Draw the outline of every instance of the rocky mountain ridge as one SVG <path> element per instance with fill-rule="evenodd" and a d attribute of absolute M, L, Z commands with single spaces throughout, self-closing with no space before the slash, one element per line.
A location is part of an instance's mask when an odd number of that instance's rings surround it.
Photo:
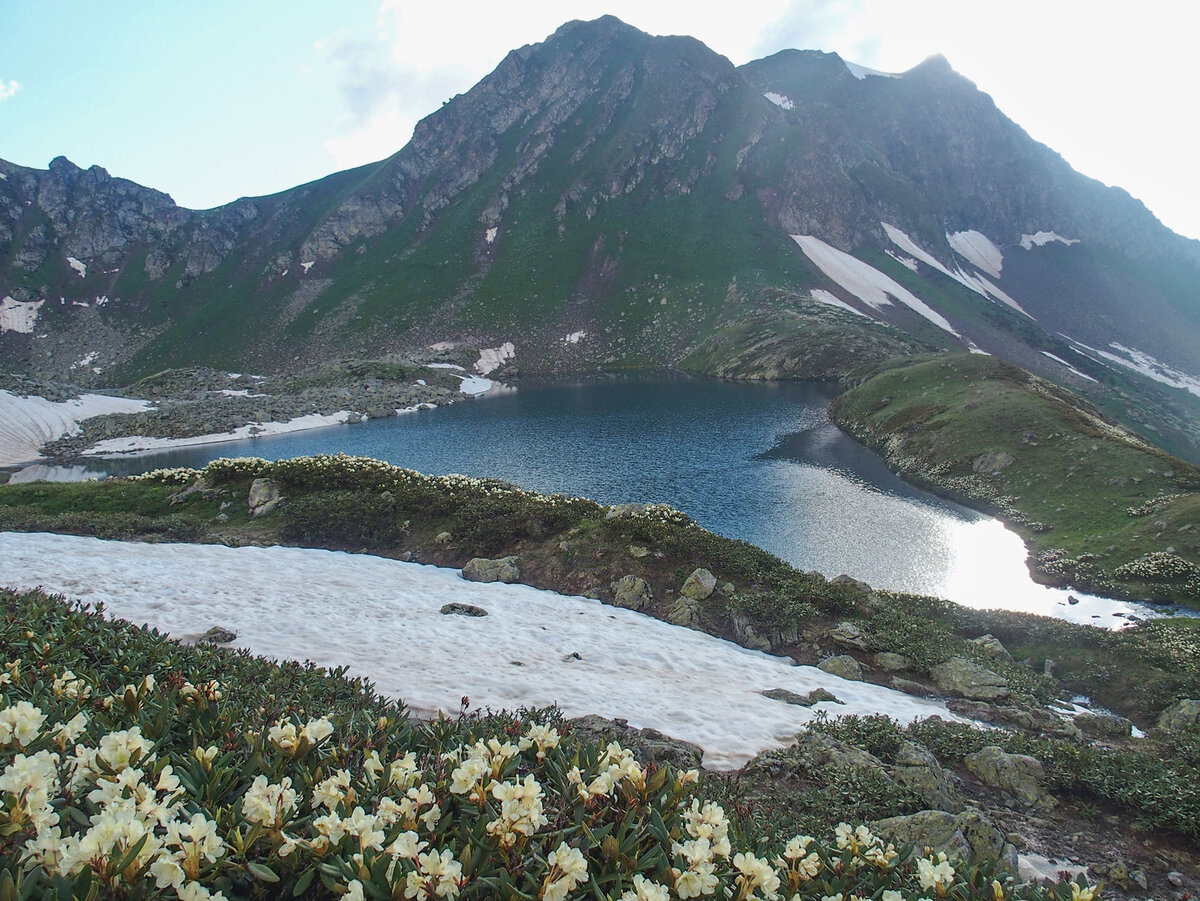
<path fill-rule="evenodd" d="M 744 375 L 844 378 L 859 364 L 893 356 L 897 342 L 921 349 L 983 349 L 1067 385 L 1182 452 L 1200 415 L 1200 243 L 1172 234 L 1129 194 L 1086 178 L 1004 116 L 988 97 L 937 56 L 899 76 L 864 73 L 833 54 L 789 50 L 738 68 L 691 37 L 652 37 L 607 17 L 565 24 L 544 42 L 515 49 L 481 83 L 420 122 L 410 143 L 390 158 L 267 197 L 245 198 L 207 212 L 183 210 L 161 193 L 58 158 L 43 172 L 0 162 L 0 358 L 8 371 L 94 383 L 120 384 L 167 367 L 202 365 L 269 371 L 438 343 L 516 344 L 515 366 L 526 372 L 671 366 Z M 830 344 L 814 308 L 833 306 L 840 337 L 817 368 L 806 365 Z"/>

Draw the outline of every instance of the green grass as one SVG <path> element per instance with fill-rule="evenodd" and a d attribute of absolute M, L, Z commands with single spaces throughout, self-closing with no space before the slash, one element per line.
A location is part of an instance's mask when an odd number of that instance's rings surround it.
<path fill-rule="evenodd" d="M 1168 553 L 1186 562 L 1200 560 L 1200 469 L 1146 444 L 1073 395 L 995 358 L 963 355 L 892 363 L 832 403 L 831 414 L 840 426 L 879 451 L 908 478 L 975 505 L 995 511 L 1013 525 L 1029 543 L 1043 576 L 1053 581 L 1153 600 L 1200 605 L 1200 569 L 1176 575 L 1153 565 L 1154 554 Z M 1004 464 L 996 472 L 978 471 L 988 455 Z"/>

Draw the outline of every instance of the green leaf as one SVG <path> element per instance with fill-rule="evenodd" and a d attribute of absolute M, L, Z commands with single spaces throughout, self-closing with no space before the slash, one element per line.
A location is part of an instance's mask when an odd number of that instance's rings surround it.
<path fill-rule="evenodd" d="M 315 867 L 310 867 L 298 879 L 292 891 L 293 897 L 299 897 L 306 891 L 312 882 L 316 872 Z"/>
<path fill-rule="evenodd" d="M 247 862 L 247 869 L 254 877 L 265 882 L 274 883 L 279 882 L 279 877 L 272 869 L 265 865 L 257 862 Z"/>

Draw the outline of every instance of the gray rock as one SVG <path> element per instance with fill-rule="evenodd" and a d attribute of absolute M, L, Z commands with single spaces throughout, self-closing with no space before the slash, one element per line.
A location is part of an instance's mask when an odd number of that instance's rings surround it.
<path fill-rule="evenodd" d="M 449 544 L 452 540 L 452 534 L 448 531 L 441 531 L 435 536 L 434 540 L 436 544 L 441 545 Z"/>
<path fill-rule="evenodd" d="M 704 600 L 711 596 L 716 586 L 716 578 L 710 571 L 704 568 L 697 568 L 686 579 L 681 589 L 683 597 L 699 601 Z"/>
<path fill-rule="evenodd" d="M 817 687 L 806 695 L 802 695 L 780 688 L 765 690 L 760 693 L 769 699 L 782 701 L 797 706 L 809 707 L 821 702 L 831 702 L 841 704 L 845 703 L 824 688 Z"/>
<path fill-rule="evenodd" d="M 872 823 L 871 829 L 882 837 L 899 845 L 911 844 L 918 848 L 926 847 L 963 860 L 972 859 L 975 863 L 992 862 L 1014 876 L 1018 870 L 1017 851 L 994 822 L 977 810 L 970 809 L 958 814 L 937 810 L 928 810 L 905 816 L 894 817 Z"/>
<path fill-rule="evenodd" d="M 283 503 L 285 499 L 274 482 L 265 478 L 256 478 L 251 484 L 248 497 L 248 506 L 252 516 L 257 517 L 270 513 Z"/>
<path fill-rule="evenodd" d="M 456 602 L 452 602 L 446 604 L 441 607 L 439 613 L 447 615 L 461 615 L 475 617 L 482 617 L 488 615 L 488 611 L 480 607 L 468 604 Z"/>
<path fill-rule="evenodd" d="M 462 576 L 469 581 L 514 583 L 520 580 L 520 573 L 517 556 L 508 556 L 503 558 L 494 559 L 480 558 L 472 558 L 462 568 Z"/>
<path fill-rule="evenodd" d="M 975 753 L 967 755 L 964 759 L 965 766 L 984 784 L 1009 794 L 1019 802 L 1028 806 L 1053 807 L 1058 802 L 1046 793 L 1042 785 L 1045 775 L 1041 762 L 1035 758 L 1027 755 L 1009 754 L 995 746 L 988 746 Z"/>
<path fill-rule="evenodd" d="M 818 668 L 825 672 L 853 681 L 862 681 L 863 673 L 860 665 L 856 659 L 848 655 L 838 655 L 823 660 L 818 664 Z"/>
<path fill-rule="evenodd" d="M 947 703 L 948 709 L 955 713 L 991 724 L 1012 727 L 1060 738 L 1079 740 L 1083 737 L 1080 728 L 1072 721 L 1047 708 L 1041 707 L 1024 707 L 995 705 L 980 701 L 954 699 Z"/>
<path fill-rule="evenodd" d="M 1098 738 L 1128 738 L 1132 732 L 1132 723 L 1129 719 L 1111 714 L 1083 713 L 1075 716 L 1074 721 L 1075 725 L 1086 735 Z"/>
<path fill-rule="evenodd" d="M 915 792 L 932 809 L 954 812 L 961 812 L 965 805 L 957 793 L 952 775 L 947 773 L 929 750 L 911 741 L 902 742 L 892 769 L 892 777 L 899 784 Z"/>
<path fill-rule="evenodd" d="M 994 700 L 1006 698 L 1010 693 L 1005 678 L 979 664 L 961 657 L 954 657 L 948 661 L 932 668 L 930 674 L 936 685 L 944 691 L 977 700 Z"/>
<path fill-rule="evenodd" d="M 1155 726 L 1160 730 L 1169 732 L 1176 731 L 1186 726 L 1200 723 L 1200 700 L 1192 699 L 1182 699 L 1169 706 L 1159 716 Z"/>
<path fill-rule="evenodd" d="M 867 751 L 822 733 L 809 731 L 798 736 L 795 747 L 813 766 L 842 768 L 846 767 L 877 770 L 883 775 L 885 768 L 883 762 Z"/>
<path fill-rule="evenodd" d="M 887 671 L 901 671 L 910 669 L 912 665 L 911 661 L 903 655 L 890 652 L 881 652 L 874 655 L 873 662 L 880 669 Z"/>
<path fill-rule="evenodd" d="M 573 734 L 589 742 L 602 744 L 615 740 L 632 751 L 635 757 L 642 762 L 655 762 L 668 764 L 681 771 L 700 767 L 704 749 L 694 744 L 673 738 L 653 729 L 639 729 L 629 726 L 627 721 L 622 719 L 608 720 L 596 715 L 587 715 L 569 721 Z"/>
<path fill-rule="evenodd" d="M 972 463 L 973 471 L 980 474 L 993 474 L 1001 471 L 1016 461 L 1012 454 L 1003 451 L 999 452 L 990 451 L 974 459 Z"/>
<path fill-rule="evenodd" d="M 214 626 L 208 630 L 196 640 L 200 643 L 224 644 L 234 641 L 237 637 L 236 632 L 219 626 Z"/>
<path fill-rule="evenodd" d="M 781 647 L 798 644 L 802 637 L 799 624 L 795 623 L 788 624 L 777 622 L 755 622 L 745 615 L 735 612 L 731 616 L 731 627 L 736 641 L 744 646 L 773 653 Z"/>
<path fill-rule="evenodd" d="M 604 517 L 609 520 L 637 515 L 644 512 L 647 505 L 643 504 L 628 503 L 624 504 L 620 504 L 609 507 Z"/>
<path fill-rule="evenodd" d="M 633 575 L 626 575 L 611 583 L 611 588 L 614 593 L 612 603 L 616 606 L 639 611 L 646 609 L 653 602 L 653 594 L 650 586 L 643 578 Z"/>
<path fill-rule="evenodd" d="M 1000 660 L 1009 663 L 1013 662 L 1012 656 L 1000 641 L 990 634 L 986 634 L 982 636 L 971 640 L 985 655 L 994 660 Z"/>
<path fill-rule="evenodd" d="M 684 597 L 679 597 L 664 618 L 670 623 L 700 630 L 700 605 L 698 601 Z"/>
<path fill-rule="evenodd" d="M 643 546 L 630 545 L 628 551 L 631 556 L 637 559 L 643 558 L 649 555 L 650 553 L 649 549 Z"/>
<path fill-rule="evenodd" d="M 900 677 L 893 676 L 889 682 L 889 686 L 895 690 L 919 697 L 932 697 L 936 694 L 930 688 L 920 683 Z"/>
<path fill-rule="evenodd" d="M 855 624 L 847 621 L 842 621 L 830 633 L 830 637 L 838 643 L 863 650 L 867 650 L 866 638 L 861 628 Z"/>

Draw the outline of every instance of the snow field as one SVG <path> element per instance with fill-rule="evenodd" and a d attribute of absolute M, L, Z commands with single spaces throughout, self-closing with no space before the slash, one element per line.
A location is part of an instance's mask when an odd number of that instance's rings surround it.
<path fill-rule="evenodd" d="M 467 582 L 454 570 L 326 550 L 116 542 L 64 535 L 0 533 L 0 584 L 49 590 L 105 607 L 106 613 L 186 639 L 219 624 L 239 633 L 235 645 L 275 659 L 308 659 L 325 666 L 349 665 L 351 674 L 370 678 L 382 694 L 401 699 L 416 712 L 457 711 L 464 696 L 473 708 L 499 709 L 558 704 L 570 718 L 591 713 L 628 720 L 636 728 L 650 727 L 705 748 L 705 766 L 718 769 L 738 768 L 760 751 L 784 746 L 821 710 L 831 715 L 883 713 L 903 722 L 935 715 L 954 720 L 942 704 L 862 682 L 853 682 L 621 608 L 524 586 Z M 844 702 L 803 707 L 763 698 L 761 691 L 778 687 L 802 694 L 823 686 Z M 452 601 L 486 608 L 486 617 L 440 614 L 441 606 Z"/>
<path fill-rule="evenodd" d="M 143 412 L 152 406 L 149 401 L 89 394 L 64 402 L 53 402 L 38 396 L 19 396 L 0 389 L 0 466 L 13 466 L 39 459 L 41 445 L 77 432 L 79 422 L 90 417 L 110 413 Z"/>

